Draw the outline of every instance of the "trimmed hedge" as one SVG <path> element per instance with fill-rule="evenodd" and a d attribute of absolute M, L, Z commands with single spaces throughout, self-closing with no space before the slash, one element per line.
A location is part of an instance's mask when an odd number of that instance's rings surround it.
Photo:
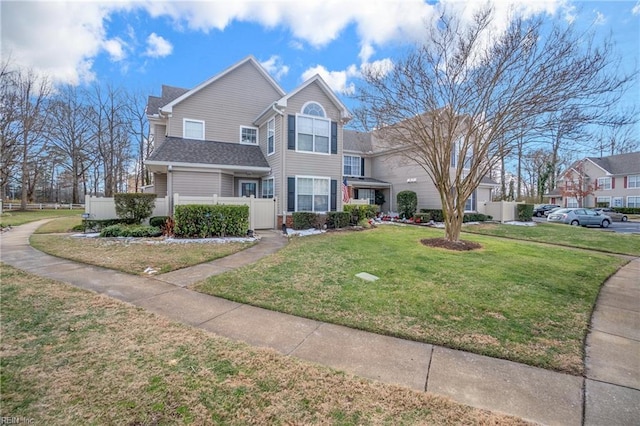
<path fill-rule="evenodd" d="M 175 224 L 174 231 L 176 237 L 183 238 L 200 238 L 234 236 L 239 237 L 246 236 L 249 229 L 249 206 L 245 205 L 181 205 L 175 206 L 174 217 Z"/>
<path fill-rule="evenodd" d="M 167 221 L 169 218 L 169 216 L 154 216 L 149 219 L 149 225 L 161 228 L 165 226 Z"/>
<path fill-rule="evenodd" d="M 518 221 L 525 221 L 523 222 L 532 221 L 534 206 L 533 204 L 517 204 L 517 217 Z"/>
<path fill-rule="evenodd" d="M 321 215 L 311 212 L 293 212 L 292 215 L 293 225 L 293 229 L 298 230 L 309 229 L 311 228 L 322 229 L 325 223 L 325 218 Z"/>
<path fill-rule="evenodd" d="M 443 222 L 444 220 L 443 211 L 440 209 L 421 209 L 419 213 L 414 215 L 414 221 L 417 222 L 426 223 L 432 220 L 435 222 Z M 494 219 L 492 216 L 479 213 L 465 213 L 463 217 L 463 223 L 472 222 L 482 222 Z"/>
<path fill-rule="evenodd" d="M 621 207 L 617 207 L 612 209 L 614 210 L 614 211 L 625 214 L 640 214 L 640 207 L 627 207 L 623 208 Z"/>
<path fill-rule="evenodd" d="M 326 222 L 327 228 L 332 229 L 338 229 L 347 227 L 351 224 L 352 218 L 352 213 L 348 211 L 344 211 L 340 212 L 328 212 L 327 215 Z"/>
<path fill-rule="evenodd" d="M 378 210 L 378 205 L 345 205 L 343 208 L 344 212 L 350 213 L 351 217 L 351 224 L 356 225 L 360 224 L 360 223 L 376 217 Z"/>
<path fill-rule="evenodd" d="M 145 225 L 130 225 L 116 224 L 104 228 L 100 233 L 100 237 L 133 237 L 137 238 L 152 237 L 157 237 L 162 235 L 162 231 L 156 227 Z"/>
<path fill-rule="evenodd" d="M 132 220 L 136 223 L 140 223 L 145 219 L 149 218 L 153 212 L 157 195 L 152 193 L 114 193 L 115 210 L 118 218 Z"/>
<path fill-rule="evenodd" d="M 105 228 L 114 225 L 129 225 L 138 224 L 132 219 L 106 219 L 100 220 L 84 219 L 82 225 L 84 230 L 99 232 Z"/>

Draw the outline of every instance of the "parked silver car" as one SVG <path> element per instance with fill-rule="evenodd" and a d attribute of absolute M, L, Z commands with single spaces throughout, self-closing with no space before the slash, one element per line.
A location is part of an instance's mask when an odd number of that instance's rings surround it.
<path fill-rule="evenodd" d="M 597 208 L 596 211 L 601 213 L 602 214 L 610 216 L 613 221 L 619 221 L 626 222 L 628 219 L 627 215 L 617 212 L 610 208 Z"/>
<path fill-rule="evenodd" d="M 612 220 L 610 216 L 598 212 L 592 209 L 580 208 L 568 208 L 555 211 L 547 215 L 547 221 L 550 222 L 569 224 L 573 226 L 598 226 L 606 228 L 610 225 Z"/>

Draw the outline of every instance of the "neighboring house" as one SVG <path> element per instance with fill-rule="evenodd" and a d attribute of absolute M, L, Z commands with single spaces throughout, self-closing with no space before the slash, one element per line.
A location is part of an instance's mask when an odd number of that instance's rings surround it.
<path fill-rule="evenodd" d="M 566 207 L 640 207 L 640 152 L 635 152 L 604 157 L 587 157 L 576 162 L 563 173 L 557 183 L 556 188 L 545 195 L 549 200 L 549 204 L 556 204 Z"/>
<path fill-rule="evenodd" d="M 153 173 L 153 185 L 145 190 L 169 199 L 169 206 L 173 205 L 173 196 L 201 196 L 273 198 L 277 202 L 278 226 L 295 211 L 325 212 L 343 209 L 342 183 L 346 178 L 350 197 L 376 202 L 376 192 L 383 194 L 386 202 L 382 207 L 385 211 L 396 210 L 396 195 L 401 190 L 414 190 L 418 195 L 419 208 L 441 208 L 439 195 L 423 170 L 408 162 L 395 151 L 384 151 L 376 141 L 375 133 L 360 133 L 342 128 L 352 117 L 347 109 L 320 76 L 316 75 L 287 94 L 251 55 L 192 89 L 163 86 L 161 96 L 149 96 L 147 112 L 155 149 L 144 164 Z M 492 184 L 488 179 L 468 202 L 468 210 L 476 210 L 478 201 L 490 201 Z"/>
<path fill-rule="evenodd" d="M 381 206 L 383 211 L 397 211 L 396 196 L 398 192 L 408 190 L 416 192 L 418 201 L 418 209 L 438 209 L 442 208 L 439 192 L 423 169 L 400 150 L 396 148 L 391 148 L 376 137 L 377 132 L 365 133 L 344 129 L 344 174 L 355 198 L 367 198 L 374 204 L 376 191 L 384 194 L 385 203 Z M 481 210 L 479 203 L 492 201 L 492 191 L 498 184 L 488 178 L 483 178 L 481 183 L 472 196 L 466 202 L 465 211 L 474 212 Z M 454 157 L 451 167 L 456 167 L 458 159 Z"/>

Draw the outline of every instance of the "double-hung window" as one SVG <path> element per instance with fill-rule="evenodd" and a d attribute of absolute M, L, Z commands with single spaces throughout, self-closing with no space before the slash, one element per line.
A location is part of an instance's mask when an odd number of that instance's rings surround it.
<path fill-rule="evenodd" d="M 267 123 L 267 154 L 270 155 L 274 153 L 275 151 L 275 119 L 270 119 Z"/>
<path fill-rule="evenodd" d="M 636 207 L 640 207 L 640 196 L 628 196 L 627 199 L 627 207 L 635 208 Z"/>
<path fill-rule="evenodd" d="M 193 139 L 204 140 L 204 121 L 201 120 L 185 119 L 183 121 L 183 137 L 186 139 Z"/>
<path fill-rule="evenodd" d="M 462 138 L 457 140 L 454 144 L 453 149 L 451 155 L 451 167 L 457 167 L 460 160 L 464 161 L 463 165 L 463 169 L 470 169 L 473 156 L 473 152 L 471 147 L 466 147 L 466 151 L 462 152 L 464 147 L 464 141 Z"/>
<path fill-rule="evenodd" d="M 343 175 L 348 176 L 361 176 L 361 157 L 357 156 L 353 156 L 345 155 L 344 160 Z"/>
<path fill-rule="evenodd" d="M 240 142 L 244 144 L 254 144 L 254 145 L 258 143 L 258 129 L 254 127 L 240 126 Z"/>
<path fill-rule="evenodd" d="M 296 200 L 297 204 L 296 211 L 323 212 L 329 211 L 330 185 L 330 178 L 308 177 L 296 177 Z"/>
<path fill-rule="evenodd" d="M 296 149 L 300 151 L 326 154 L 330 154 L 330 134 L 331 124 L 330 120 L 326 119 L 324 109 L 318 104 L 314 102 L 310 102 L 304 106 L 302 113 L 296 116 L 297 142 Z"/>
<path fill-rule="evenodd" d="M 640 175 L 632 175 L 627 177 L 627 188 L 640 188 Z"/>
<path fill-rule="evenodd" d="M 597 189 L 600 190 L 611 190 L 612 188 L 611 177 L 601 177 L 597 179 Z"/>
<path fill-rule="evenodd" d="M 270 178 L 262 180 L 262 198 L 273 198 L 274 196 L 274 180 L 273 178 Z"/>

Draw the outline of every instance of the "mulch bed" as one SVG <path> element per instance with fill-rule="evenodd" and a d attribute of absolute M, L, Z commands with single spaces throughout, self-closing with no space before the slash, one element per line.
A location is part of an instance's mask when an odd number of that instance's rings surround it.
<path fill-rule="evenodd" d="M 458 251 L 468 251 L 482 248 L 481 244 L 474 242 L 463 240 L 455 241 L 450 241 L 443 238 L 433 238 L 429 239 L 422 239 L 421 243 L 426 246 L 431 247 L 441 248 L 449 250 Z"/>

